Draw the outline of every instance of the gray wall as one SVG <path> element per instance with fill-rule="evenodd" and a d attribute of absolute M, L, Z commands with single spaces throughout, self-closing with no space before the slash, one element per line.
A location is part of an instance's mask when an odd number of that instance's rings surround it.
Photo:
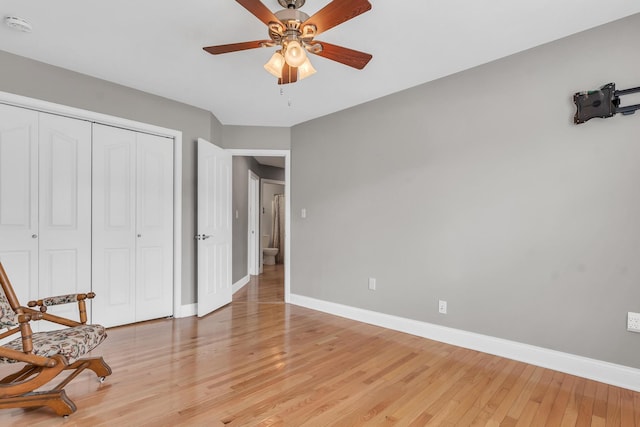
<path fill-rule="evenodd" d="M 629 18 L 292 128 L 292 293 L 502 338 L 640 368 L 640 335 L 626 332 L 626 312 L 640 312 L 640 116 L 595 119 L 580 126 L 573 125 L 573 92 L 594 89 L 613 80 L 621 89 L 640 85 L 640 14 Z M 449 315 L 437 314 L 438 299 L 448 300 Z M 377 277 L 377 292 L 367 290 L 367 277 Z M 306 220 L 299 217 L 300 208 L 307 208 Z"/>
<path fill-rule="evenodd" d="M 195 166 L 196 152 L 196 141 L 199 136 L 221 145 L 222 125 L 210 112 L 184 104 L 74 72 L 0 51 L 0 90 L 16 94 L 133 120 L 182 131 L 183 144 L 182 207 L 182 262 L 182 302 L 186 304 L 196 301 L 196 275 L 195 236 L 196 170 Z"/>
<path fill-rule="evenodd" d="M 276 127 L 250 126 L 234 126 L 228 125 L 223 127 L 222 132 L 224 148 L 245 149 L 266 149 L 289 150 L 291 147 L 291 135 L 290 128 Z"/>
<path fill-rule="evenodd" d="M 248 273 L 248 171 L 252 170 L 255 174 L 259 176 L 260 170 L 260 166 L 256 160 L 252 157 L 244 156 L 233 156 L 232 187 L 233 225 L 232 233 L 233 237 L 232 246 L 232 284 L 245 277 Z"/>

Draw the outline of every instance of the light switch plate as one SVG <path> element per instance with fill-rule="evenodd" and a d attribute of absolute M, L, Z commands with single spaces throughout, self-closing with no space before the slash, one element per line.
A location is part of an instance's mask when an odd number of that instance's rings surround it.
<path fill-rule="evenodd" d="M 640 334 L 640 313 L 628 312 L 627 326 L 627 330 L 633 332 L 639 332 Z"/>

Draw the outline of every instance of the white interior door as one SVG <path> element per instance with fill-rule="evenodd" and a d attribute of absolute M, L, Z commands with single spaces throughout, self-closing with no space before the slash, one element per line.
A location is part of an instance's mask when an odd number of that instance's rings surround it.
<path fill-rule="evenodd" d="M 197 235 L 198 309 L 198 316 L 203 316 L 231 302 L 232 296 L 232 260 L 231 255 L 232 233 L 231 178 L 232 158 L 230 153 L 202 139 L 198 139 L 198 166 Z"/>
<path fill-rule="evenodd" d="M 4 105 L 0 105 L 0 259 L 5 266 L 20 302 L 25 305 L 30 300 L 58 295 L 91 291 L 91 126 L 89 122 Z M 77 305 L 50 306 L 48 313 L 78 319 Z M 57 324 L 40 322 L 32 326 L 34 331 L 61 328 Z"/>
<path fill-rule="evenodd" d="M 89 292 L 91 288 L 91 124 L 85 121 L 48 114 L 40 113 L 39 120 L 39 230 L 38 234 L 39 250 L 39 285 L 38 298 L 58 295 Z M 72 304 L 49 307 L 47 311 L 53 314 L 79 320 L 77 305 Z M 51 323 L 44 326 L 48 329 L 60 329 L 62 326 Z"/>
<path fill-rule="evenodd" d="M 93 302 L 93 321 L 106 326 L 121 325 L 173 315 L 173 139 L 107 126 L 95 124 L 93 132 L 93 288 L 98 296 Z"/>
<path fill-rule="evenodd" d="M 34 111 L 0 104 L 0 258 L 11 281 L 18 298 L 23 305 L 29 300 L 36 297 L 38 292 L 38 113 Z"/>
<path fill-rule="evenodd" d="M 137 133 L 136 204 L 136 321 L 148 320 L 173 315 L 173 139 L 146 134 Z"/>
<path fill-rule="evenodd" d="M 135 322 L 135 175 L 136 153 L 135 148 L 136 136 L 135 132 L 113 127 L 93 124 L 93 216 L 92 285 L 97 298 L 92 301 L 93 313 L 92 321 L 107 326 L 112 326 Z"/>

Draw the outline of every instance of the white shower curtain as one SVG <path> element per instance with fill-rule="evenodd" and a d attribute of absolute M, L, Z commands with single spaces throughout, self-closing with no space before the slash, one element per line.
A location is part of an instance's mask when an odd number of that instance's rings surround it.
<path fill-rule="evenodd" d="M 273 218 L 273 247 L 279 249 L 279 250 L 276 256 L 276 263 L 280 264 L 284 263 L 284 254 L 285 250 L 284 245 L 285 240 L 284 235 L 285 225 L 284 227 L 285 211 L 285 196 L 281 194 L 275 194 L 272 202 Z"/>

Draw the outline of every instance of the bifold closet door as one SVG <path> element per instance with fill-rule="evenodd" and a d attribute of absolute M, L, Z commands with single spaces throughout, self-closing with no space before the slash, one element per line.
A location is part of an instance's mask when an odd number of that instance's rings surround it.
<path fill-rule="evenodd" d="M 93 124 L 93 289 L 97 296 L 93 303 L 93 321 L 108 327 L 173 315 L 173 140 L 123 129 Z"/>
<path fill-rule="evenodd" d="M 39 113 L 39 198 L 38 202 L 39 220 L 38 242 L 39 250 L 38 298 L 49 296 L 90 292 L 91 286 L 91 123 L 84 121 L 43 113 Z M 48 307 L 48 313 L 79 320 L 77 303 Z M 46 329 L 59 329 L 64 327 L 55 324 L 44 324 Z"/>
<path fill-rule="evenodd" d="M 38 112 L 0 104 L 0 258 L 15 289 L 18 299 L 24 304 L 38 293 L 38 137 Z"/>
<path fill-rule="evenodd" d="M 146 134 L 137 133 L 136 198 L 136 322 L 173 315 L 173 139 Z"/>
<path fill-rule="evenodd" d="M 29 300 L 64 294 L 90 291 L 91 271 L 90 262 L 91 246 L 90 205 L 91 124 L 85 121 L 48 114 L 11 106 L 0 105 L 0 257 L 21 303 L 26 305 Z M 78 319 L 77 306 L 65 305 L 48 308 L 49 313 Z M 34 326 L 34 330 L 55 329 L 57 325 L 38 321 Z"/>

